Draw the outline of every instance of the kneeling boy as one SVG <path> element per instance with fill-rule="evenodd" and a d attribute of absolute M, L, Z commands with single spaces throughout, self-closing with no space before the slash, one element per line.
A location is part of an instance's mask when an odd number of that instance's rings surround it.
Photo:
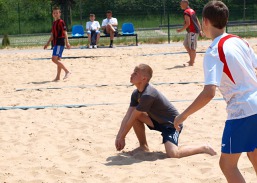
<path fill-rule="evenodd" d="M 156 130 L 161 132 L 163 137 L 163 141 L 166 151 L 168 157 L 173 158 L 180 158 L 196 154 L 205 153 L 211 155 L 215 155 L 216 153 L 211 147 L 207 145 L 197 146 L 184 146 L 178 147 L 178 141 L 179 135 L 181 131 L 177 132 L 173 125 L 173 122 L 176 116 L 179 114 L 175 107 L 157 90 L 153 86 L 149 84 L 149 82 L 152 76 L 152 71 L 151 67 L 145 64 L 141 64 L 135 67 L 134 71 L 131 75 L 130 82 L 135 85 L 137 89 L 132 93 L 130 105 L 124 118 L 122 121 L 119 132 L 118 132 L 115 144 L 118 151 L 122 150 L 125 146 L 125 138 L 127 134 L 130 130 L 133 127 L 137 137 L 139 141 L 140 146 L 134 150 L 134 152 L 141 151 L 149 151 L 145 133 L 145 124 L 152 130 Z"/>

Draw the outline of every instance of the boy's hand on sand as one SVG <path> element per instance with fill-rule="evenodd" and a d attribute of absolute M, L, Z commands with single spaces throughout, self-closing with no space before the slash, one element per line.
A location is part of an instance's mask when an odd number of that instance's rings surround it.
<path fill-rule="evenodd" d="M 45 44 L 44 49 L 47 49 L 48 45 L 46 45 Z"/>
<path fill-rule="evenodd" d="M 182 115 L 178 115 L 178 117 L 177 115 L 174 121 L 174 126 L 175 128 L 178 132 L 181 131 L 181 127 L 180 127 L 182 123 L 183 125 L 183 121 L 187 119 Z"/>
<path fill-rule="evenodd" d="M 125 139 L 119 138 L 117 140 L 116 138 L 115 145 L 117 150 L 120 151 L 125 147 Z"/>

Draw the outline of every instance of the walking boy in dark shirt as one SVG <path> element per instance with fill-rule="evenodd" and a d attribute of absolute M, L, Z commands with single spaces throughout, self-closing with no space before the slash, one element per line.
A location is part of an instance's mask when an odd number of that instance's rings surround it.
<path fill-rule="evenodd" d="M 58 7 L 54 7 L 52 14 L 55 21 L 53 23 L 51 35 L 47 43 L 44 47 L 45 50 L 52 41 L 54 46 L 53 49 L 52 60 L 57 66 L 57 75 L 54 81 L 59 81 L 60 79 L 61 72 L 62 68 L 65 72 L 65 75 L 63 79 L 67 79 L 71 73 L 68 70 L 60 60 L 62 60 L 61 59 L 65 44 L 68 49 L 70 49 L 70 45 L 68 39 L 66 27 L 65 22 L 60 18 L 61 16 L 61 11 Z"/>

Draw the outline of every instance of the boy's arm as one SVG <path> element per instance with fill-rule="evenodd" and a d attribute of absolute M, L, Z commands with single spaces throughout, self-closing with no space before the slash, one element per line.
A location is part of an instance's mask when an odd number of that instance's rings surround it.
<path fill-rule="evenodd" d="M 121 133 L 123 130 L 126 123 L 129 119 L 132 113 L 135 109 L 135 107 L 129 107 L 121 123 L 121 125 L 118 133 L 116 138 L 118 139 L 120 137 Z"/>
<path fill-rule="evenodd" d="M 102 25 L 100 26 L 102 26 L 102 30 L 104 30 L 106 28 L 106 24 L 105 19 L 102 21 Z"/>
<path fill-rule="evenodd" d="M 125 138 L 128 133 L 132 127 L 135 121 L 142 112 L 139 111 L 134 108 L 136 107 L 130 107 L 127 112 L 127 113 L 124 118 L 121 125 L 119 132 L 116 138 L 116 143 L 115 141 L 116 148 L 118 151 L 122 150 L 125 146 Z"/>
<path fill-rule="evenodd" d="M 185 30 L 189 27 L 190 23 L 190 17 L 188 15 L 184 15 L 185 22 L 183 27 L 181 29 L 177 29 L 177 32 L 181 32 Z"/>
<path fill-rule="evenodd" d="M 88 22 L 86 24 L 86 30 L 89 31 L 90 29 Z"/>
<path fill-rule="evenodd" d="M 201 25 L 199 20 L 196 16 L 197 19 L 197 23 L 199 27 L 200 31 L 199 33 L 202 38 L 204 35 L 204 33 L 203 33 Z"/>
<path fill-rule="evenodd" d="M 70 47 L 71 47 L 69 43 L 67 31 L 64 31 L 65 35 L 65 43 L 67 48 L 70 49 Z"/>
<path fill-rule="evenodd" d="M 47 43 L 45 44 L 44 49 L 46 49 L 49 45 L 53 39 L 53 34 L 51 32 L 51 35 Z"/>
<path fill-rule="evenodd" d="M 210 102 L 215 95 L 216 89 L 216 85 L 205 85 L 204 89 L 203 90 L 190 106 L 182 113 L 175 118 L 174 122 L 174 126 L 178 132 L 179 131 L 181 130 L 179 126 L 181 124 L 187 119 L 187 117 L 199 110 Z"/>

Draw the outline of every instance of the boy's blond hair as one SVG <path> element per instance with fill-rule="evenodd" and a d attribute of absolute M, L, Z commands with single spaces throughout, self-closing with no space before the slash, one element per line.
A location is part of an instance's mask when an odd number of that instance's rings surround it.
<path fill-rule="evenodd" d="M 152 77 L 153 71 L 151 67 L 149 65 L 145 64 L 141 64 L 137 66 L 136 65 L 136 69 L 138 69 L 141 73 L 143 76 L 147 77 L 147 78 L 149 82 Z"/>

